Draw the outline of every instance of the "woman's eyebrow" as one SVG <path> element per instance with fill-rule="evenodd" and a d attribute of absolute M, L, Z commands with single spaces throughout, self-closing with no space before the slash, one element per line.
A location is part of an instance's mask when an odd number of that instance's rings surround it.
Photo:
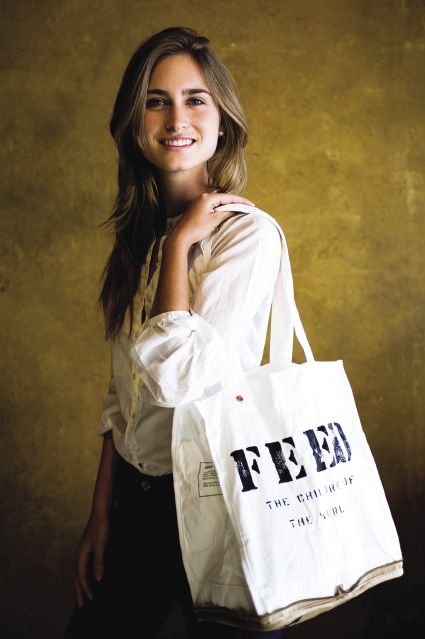
<path fill-rule="evenodd" d="M 190 95 L 202 93 L 206 93 L 212 97 L 210 92 L 204 89 L 198 88 L 194 88 L 192 89 L 183 89 L 182 91 L 182 95 Z M 168 95 L 168 92 L 164 90 L 160 89 L 152 89 L 147 91 L 148 94 L 164 95 Z"/>

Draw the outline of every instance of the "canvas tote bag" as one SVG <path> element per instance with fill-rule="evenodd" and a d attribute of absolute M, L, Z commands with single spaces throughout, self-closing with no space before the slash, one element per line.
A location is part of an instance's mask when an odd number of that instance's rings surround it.
<path fill-rule="evenodd" d="M 274 220 L 266 214 L 250 207 L 231 205 L 231 209 L 265 217 L 280 230 L 282 242 L 281 269 L 275 285 L 272 309 L 270 363 L 244 374 L 236 357 L 234 367 L 216 393 L 175 408 L 172 449 L 174 482 L 181 548 L 196 614 L 199 619 L 220 622 L 250 630 L 269 631 L 303 621 L 350 599 L 381 582 L 403 575 L 402 557 L 397 535 L 375 464 L 360 423 L 352 392 L 341 361 L 315 362 L 295 305 L 291 269 L 284 235 Z M 292 364 L 293 329 L 306 355 L 306 362 L 300 365 Z"/>

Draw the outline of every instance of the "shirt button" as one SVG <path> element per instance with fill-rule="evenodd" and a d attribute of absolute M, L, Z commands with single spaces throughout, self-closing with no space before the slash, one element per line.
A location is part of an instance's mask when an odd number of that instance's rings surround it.
<path fill-rule="evenodd" d="M 143 490 L 146 491 L 150 490 L 151 487 L 150 486 L 149 482 L 145 480 L 143 480 L 141 485 Z"/>
<path fill-rule="evenodd" d="M 133 462 L 134 462 L 135 458 L 133 454 L 130 454 L 130 461 Z"/>
<path fill-rule="evenodd" d="M 138 376 L 138 373 L 137 372 L 133 372 L 133 380 L 137 380 Z"/>

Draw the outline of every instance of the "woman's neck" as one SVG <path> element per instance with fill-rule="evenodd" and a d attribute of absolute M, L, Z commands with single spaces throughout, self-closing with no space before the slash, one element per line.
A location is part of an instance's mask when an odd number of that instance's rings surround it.
<path fill-rule="evenodd" d="M 202 194 L 211 190 L 208 184 L 208 175 L 206 170 L 195 176 L 191 171 L 174 173 L 170 172 L 158 174 L 158 179 L 167 218 L 171 218 L 180 215 L 185 211 L 192 201 Z"/>

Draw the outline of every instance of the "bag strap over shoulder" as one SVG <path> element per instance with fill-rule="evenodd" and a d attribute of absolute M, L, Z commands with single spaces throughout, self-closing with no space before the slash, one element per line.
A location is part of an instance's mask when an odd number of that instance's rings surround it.
<path fill-rule="evenodd" d="M 217 210 L 224 210 L 260 216 L 267 220 L 274 225 L 280 234 L 282 246 L 280 269 L 274 287 L 272 307 L 270 353 L 270 362 L 286 366 L 292 362 L 293 346 L 293 335 L 294 329 L 297 338 L 304 352 L 307 362 L 314 361 L 314 357 L 310 346 L 295 303 L 293 280 L 286 240 L 283 232 L 276 220 L 266 213 L 256 208 L 241 204 L 226 204 L 217 208 Z"/>

